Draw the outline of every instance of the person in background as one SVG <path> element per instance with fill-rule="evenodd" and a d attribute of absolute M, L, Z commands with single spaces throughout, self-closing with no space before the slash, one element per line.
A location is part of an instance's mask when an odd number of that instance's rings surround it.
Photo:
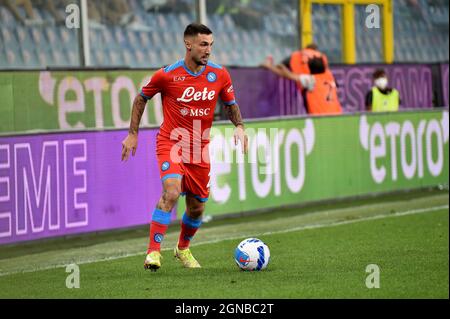
<path fill-rule="evenodd" d="M 21 24 L 26 26 L 38 24 L 42 24 L 42 21 L 36 18 L 31 1 L 29 0 L 0 0 L 0 5 L 4 6 L 12 13 L 16 20 L 20 22 Z M 23 7 L 26 16 L 25 17 L 20 14 L 19 7 Z"/>
<path fill-rule="evenodd" d="M 388 86 L 389 82 L 387 75 L 383 69 L 377 69 L 372 76 L 374 85 L 370 91 L 366 94 L 366 110 L 368 111 L 379 112 L 398 111 L 400 103 L 400 96 L 399 92 L 395 89 Z"/>
<path fill-rule="evenodd" d="M 319 51 L 316 44 L 309 44 L 305 49 L 293 52 L 290 56 L 281 63 L 275 66 L 270 56 L 261 66 L 282 77 L 296 81 L 298 88 L 302 94 L 306 108 L 309 114 L 317 115 L 332 114 L 341 114 L 342 110 L 337 93 L 337 86 L 333 76 L 328 66 L 328 60 L 325 54 Z"/>

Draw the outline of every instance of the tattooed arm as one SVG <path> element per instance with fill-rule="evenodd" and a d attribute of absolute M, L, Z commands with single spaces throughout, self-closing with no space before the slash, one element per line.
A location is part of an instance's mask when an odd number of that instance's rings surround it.
<path fill-rule="evenodd" d="M 133 134 L 137 135 L 138 134 L 139 126 L 147 101 L 141 95 L 137 95 L 133 103 L 131 118 L 129 132 L 129 134 Z"/>
<path fill-rule="evenodd" d="M 123 146 L 122 151 L 122 161 L 126 161 L 128 158 L 131 150 L 133 156 L 135 155 L 137 147 L 139 126 L 147 101 L 145 98 L 140 95 L 137 95 L 133 103 L 131 118 L 129 132 L 128 136 L 123 140 L 122 145 Z"/>
<path fill-rule="evenodd" d="M 228 116 L 230 120 L 235 126 L 236 128 L 234 133 L 234 137 L 235 145 L 237 145 L 239 140 L 241 142 L 242 148 L 243 153 L 246 154 L 248 150 L 248 137 L 245 132 L 244 125 L 241 114 L 238 104 L 234 104 L 229 106 L 226 106 Z"/>
<path fill-rule="evenodd" d="M 228 117 L 233 124 L 237 127 L 237 126 L 241 126 L 244 127 L 244 126 L 240 110 L 239 106 L 236 103 L 229 106 L 226 106 L 227 112 Z"/>

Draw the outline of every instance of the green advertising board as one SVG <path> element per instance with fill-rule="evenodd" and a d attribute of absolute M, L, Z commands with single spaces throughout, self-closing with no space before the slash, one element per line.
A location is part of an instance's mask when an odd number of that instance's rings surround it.
<path fill-rule="evenodd" d="M 211 192 L 206 211 L 210 215 L 216 215 L 256 210 L 314 201 L 409 189 L 448 184 L 449 174 L 448 111 L 418 111 L 411 112 L 338 116 L 266 121 L 248 123 L 247 128 L 250 138 L 249 154 L 244 157 L 239 146 L 234 145 L 232 129 L 229 125 L 216 125 L 211 134 L 210 152 L 212 156 L 210 188 Z M 181 200 L 178 215 L 186 208 Z"/>
<path fill-rule="evenodd" d="M 0 72 L 0 134 L 55 130 L 125 128 L 129 126 L 132 102 L 143 86 L 147 84 L 154 71 L 82 71 Z M 142 120 L 142 126 L 160 125 L 162 117 L 161 99 L 159 95 L 149 101 Z"/>

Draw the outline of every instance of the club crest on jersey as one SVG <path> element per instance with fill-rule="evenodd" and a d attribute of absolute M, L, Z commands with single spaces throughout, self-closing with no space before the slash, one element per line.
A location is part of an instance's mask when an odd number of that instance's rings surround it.
<path fill-rule="evenodd" d="M 170 163 L 166 161 L 164 162 L 163 162 L 161 167 L 162 171 L 167 171 L 170 167 Z"/>
<path fill-rule="evenodd" d="M 189 110 L 187 108 L 184 108 L 180 109 L 181 114 L 184 116 L 188 115 L 189 114 Z"/>
<path fill-rule="evenodd" d="M 209 72 L 207 75 L 207 80 L 212 83 L 216 81 L 217 79 L 217 75 L 213 72 Z"/>

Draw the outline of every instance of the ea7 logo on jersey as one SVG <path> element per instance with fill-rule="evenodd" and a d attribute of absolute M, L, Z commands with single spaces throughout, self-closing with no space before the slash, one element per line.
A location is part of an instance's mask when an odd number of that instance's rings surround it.
<path fill-rule="evenodd" d="M 234 90 L 233 85 L 232 85 L 227 89 L 227 93 L 232 93 Z"/>
<path fill-rule="evenodd" d="M 173 79 L 174 82 L 178 82 L 185 81 L 186 77 L 184 76 L 175 76 Z"/>
<path fill-rule="evenodd" d="M 197 101 L 204 100 L 202 101 L 210 100 L 210 101 L 214 99 L 215 95 L 216 92 L 214 90 L 210 91 L 205 87 L 202 91 L 195 91 L 195 87 L 189 87 L 185 89 L 181 98 L 177 98 L 177 101 L 182 102 L 186 102 Z"/>

